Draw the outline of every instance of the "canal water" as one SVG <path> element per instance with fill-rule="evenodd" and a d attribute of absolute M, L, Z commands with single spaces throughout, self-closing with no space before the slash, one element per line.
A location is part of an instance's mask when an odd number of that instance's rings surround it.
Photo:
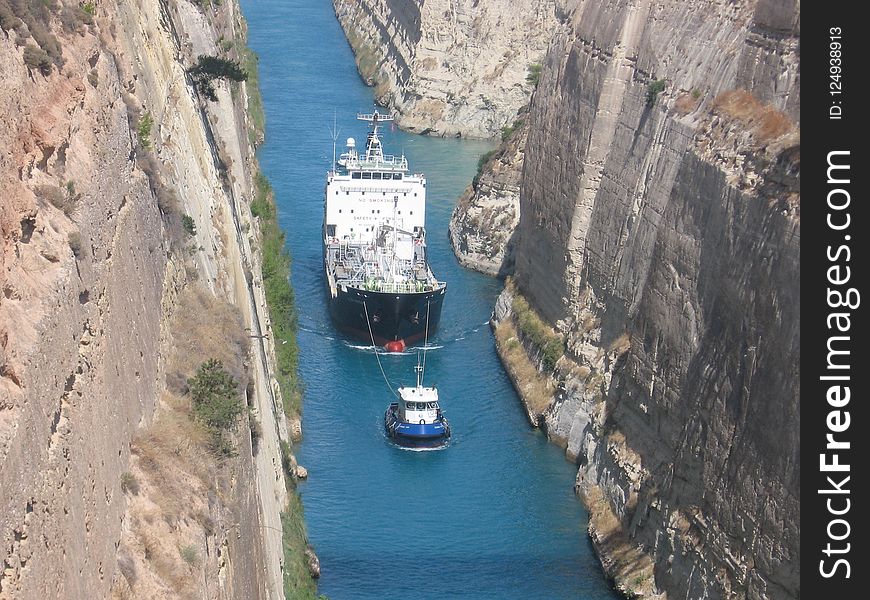
<path fill-rule="evenodd" d="M 331 161 L 333 116 L 337 119 L 340 151 L 346 137 L 365 140 L 366 124 L 355 120 L 355 112 L 373 109 L 372 91 L 363 85 L 329 0 L 241 0 L 249 26 L 249 44 L 260 55 L 260 83 L 267 113 L 266 140 L 259 159 L 275 190 L 280 217 L 294 262 L 292 276 L 300 316 L 300 368 L 305 387 L 301 463 L 309 469 L 310 479 L 300 485 L 309 537 L 322 563 L 319 591 L 334 600 L 404 598 L 521 598 L 611 600 L 616 597 L 605 580 L 584 530 L 587 515 L 572 491 L 575 470 L 540 432 L 530 429 L 516 395 L 497 358 L 487 322 L 501 285 L 495 280 L 459 267 L 447 242 L 447 225 L 455 201 L 475 173 L 478 157 L 492 147 L 488 142 L 423 138 L 384 128 L 386 152 L 407 154 L 412 170 L 425 173 L 428 180 L 427 224 L 432 270 L 448 284 L 440 329 L 431 339 L 426 364 L 426 383 L 437 385 L 454 434 L 447 449 L 417 453 L 394 447 L 383 434 L 383 413 L 392 398 L 371 350 L 336 333 L 328 316 L 321 262 L 320 234 L 325 173 Z M 415 353 L 381 356 L 391 385 L 414 382 Z"/>

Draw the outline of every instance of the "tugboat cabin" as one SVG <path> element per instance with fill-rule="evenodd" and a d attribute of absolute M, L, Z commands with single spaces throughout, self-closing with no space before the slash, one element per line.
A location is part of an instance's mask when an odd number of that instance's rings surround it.
<path fill-rule="evenodd" d="M 399 391 L 401 399 L 399 403 L 399 420 L 409 423 L 428 424 L 433 424 L 441 420 L 441 411 L 438 399 L 438 393 L 436 388 L 428 387 L 401 387 Z"/>

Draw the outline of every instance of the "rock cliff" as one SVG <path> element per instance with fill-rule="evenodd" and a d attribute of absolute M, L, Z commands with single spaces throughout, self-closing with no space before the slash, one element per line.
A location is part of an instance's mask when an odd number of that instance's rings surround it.
<path fill-rule="evenodd" d="M 248 332 L 268 332 L 269 320 L 261 283 L 257 228 L 247 203 L 254 194 L 253 157 L 245 108 L 249 90 L 216 82 L 216 102 L 200 97 L 186 71 L 200 54 L 228 53 L 245 34 L 236 2 L 200 6 L 183 0 L 147 0 L 125 3 L 0 1 L 0 333 L 0 598 L 255 597 L 283 598 L 280 512 L 287 501 L 278 439 L 289 440 L 273 378 L 274 350 L 269 339 L 250 340 Z M 188 359 L 207 348 L 236 348 L 237 373 L 252 413 L 259 419 L 258 437 L 241 425 L 233 440 L 239 452 L 218 469 L 190 415 L 190 401 L 179 402 L 172 369 L 184 340 L 193 345 Z M 176 316 L 192 309 L 227 326 L 219 343 L 183 331 Z"/>
<path fill-rule="evenodd" d="M 505 130 L 503 142 L 497 149 L 481 157 L 477 175 L 457 201 L 449 225 L 449 236 L 454 252 L 463 266 L 494 276 L 503 277 L 513 272 L 515 259 L 514 255 L 515 245 L 513 237 L 520 219 L 520 201 L 519 192 L 525 146 L 528 134 L 527 115 L 522 114 L 509 129 Z"/>
<path fill-rule="evenodd" d="M 530 66 L 540 63 L 560 18 L 556 0 L 333 0 L 337 16 L 354 51 L 361 76 L 370 85 L 375 86 L 377 100 L 396 112 L 399 125 L 410 131 L 445 136 L 492 137 L 514 121 L 517 110 L 527 104 L 534 83 L 528 80 Z"/>
<path fill-rule="evenodd" d="M 567 354 L 553 368 L 543 369 L 538 348 L 527 353 L 558 390 L 541 414 L 547 431 L 580 465 L 576 486 L 590 508 L 590 532 L 606 568 L 625 592 L 652 598 L 799 598 L 799 238 L 799 5 L 795 2 L 748 0 L 729 3 L 620 1 L 605 4 L 580 0 L 565 4 L 571 23 L 553 38 L 530 109 L 529 126 L 520 191 L 520 220 L 515 234 L 515 278 L 496 315 L 510 322 L 515 292 L 564 338 Z"/>

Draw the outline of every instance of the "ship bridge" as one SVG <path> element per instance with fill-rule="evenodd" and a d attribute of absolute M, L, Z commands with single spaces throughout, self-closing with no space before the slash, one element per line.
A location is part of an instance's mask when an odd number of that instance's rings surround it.
<path fill-rule="evenodd" d="M 364 152 L 358 152 L 354 138 L 348 138 L 345 150 L 335 162 L 334 167 L 327 175 L 324 230 L 325 243 L 372 244 L 379 228 L 384 225 L 421 236 L 425 223 L 425 176 L 409 173 L 408 160 L 403 156 L 385 154 L 378 130 L 382 123 L 392 121 L 394 117 L 376 112 L 365 114 L 357 114 L 357 118 L 370 124 Z"/>

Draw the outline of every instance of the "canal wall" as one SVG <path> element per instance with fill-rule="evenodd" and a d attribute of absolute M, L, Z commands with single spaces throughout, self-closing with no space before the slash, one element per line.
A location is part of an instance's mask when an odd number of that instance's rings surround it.
<path fill-rule="evenodd" d="M 289 442 L 274 371 L 274 353 L 262 283 L 257 223 L 248 206 L 255 194 L 253 140 L 262 136 L 245 111 L 255 90 L 216 80 L 214 101 L 207 101 L 186 72 L 201 54 L 243 59 L 244 25 L 236 1 L 196 4 L 180 0 L 103 3 L 62 2 L 40 5 L 0 2 L 0 198 L 0 558 L 0 598 L 283 597 L 280 511 L 288 505 L 280 442 Z M 214 452 L 213 439 L 192 418 L 186 381 L 200 361 L 219 356 L 238 382 L 248 407 L 226 440 L 234 450 L 222 459 Z"/>
<path fill-rule="evenodd" d="M 354 51 L 361 76 L 368 85 L 374 86 L 377 101 L 394 112 L 401 127 L 409 131 L 433 135 L 487 138 L 499 135 L 503 127 L 511 125 L 518 110 L 527 104 L 534 84 L 530 79 L 530 68 L 542 61 L 552 34 L 563 15 L 559 12 L 557 0 L 459 0 L 332 0 L 336 14 Z"/>
<path fill-rule="evenodd" d="M 562 0 L 554 28 L 544 27 L 548 50 L 534 82 L 528 113 L 512 117 L 501 147 L 484 160 L 477 177 L 458 204 L 449 230 L 453 246 L 463 264 L 491 274 L 514 275 L 494 311 L 497 346 L 530 415 L 578 466 L 576 488 L 590 509 L 590 534 L 607 572 L 627 595 L 654 598 L 797 598 L 799 594 L 799 236 L 799 4 L 786 0 L 743 0 L 731 3 Z M 356 3 L 354 30 L 345 25 L 364 77 L 375 76 L 364 66 L 402 64 L 402 83 L 424 78 L 414 60 L 422 22 L 449 37 L 454 29 L 449 10 L 427 21 L 411 3 Z M 367 63 L 364 46 L 353 39 L 358 30 L 381 30 L 385 55 Z M 433 127 L 441 115 L 420 111 L 429 121 L 406 121 L 415 132 Z M 554 363 L 546 357 L 562 344 L 561 358 Z M 350 10 L 348 3 L 336 3 L 339 18 Z M 518 297 L 524 306 L 522 317 L 512 310 Z M 452 86 L 469 85 L 469 76 Z"/>
<path fill-rule="evenodd" d="M 565 341 L 565 355 L 553 369 L 544 369 L 534 348 L 527 355 L 557 390 L 539 419 L 549 435 L 579 464 L 576 488 L 590 509 L 590 534 L 608 572 L 624 592 L 645 597 L 789 599 L 799 598 L 799 450 L 800 262 L 798 8 L 794 3 L 764 2 L 713 3 L 575 2 L 570 8 L 572 27 L 554 36 L 532 104 L 519 193 L 520 219 L 512 238 L 515 260 L 512 286 Z M 500 300 L 501 318 L 511 320 L 511 290 Z"/>

